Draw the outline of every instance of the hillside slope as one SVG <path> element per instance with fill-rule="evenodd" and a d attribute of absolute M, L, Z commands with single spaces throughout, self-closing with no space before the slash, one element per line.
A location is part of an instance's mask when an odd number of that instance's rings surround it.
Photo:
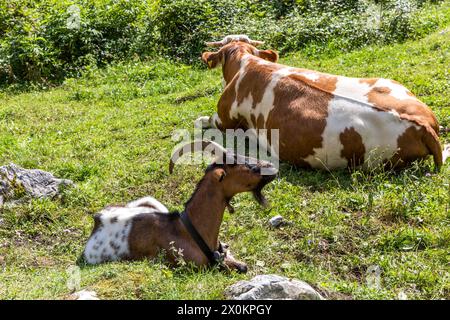
<path fill-rule="evenodd" d="M 39 168 L 53 172 L 57 176 L 74 180 L 77 188 L 66 191 L 61 199 L 41 200 L 0 209 L 0 299 L 27 298 L 65 298 L 70 292 L 66 285 L 68 268 L 73 265 L 81 252 L 92 227 L 92 215 L 108 204 L 126 202 L 148 194 L 160 199 L 170 209 L 181 209 L 202 174 L 203 168 L 179 167 L 171 177 L 167 170 L 169 155 L 175 143 L 170 138 L 174 129 L 193 128 L 193 122 L 198 116 L 212 114 L 220 94 L 221 72 L 196 69 L 162 60 L 121 64 L 104 69 L 92 69 L 79 79 L 70 79 L 60 88 L 24 93 L 0 92 L 0 165 L 12 162 L 27 168 Z M 297 170 L 286 164 L 282 165 L 279 179 L 267 187 L 266 194 L 272 207 L 262 210 L 247 193 L 234 199 L 235 214 L 226 213 L 220 236 L 234 249 L 236 256 L 249 264 L 248 275 L 226 274 L 214 270 L 196 271 L 187 267 L 171 270 L 162 262 L 123 262 L 81 268 L 81 287 L 95 290 L 101 298 L 160 299 L 220 299 L 224 288 L 235 281 L 263 273 L 275 273 L 303 279 L 321 290 L 330 298 L 397 298 L 401 293 L 412 299 L 450 298 L 448 265 L 450 238 L 450 167 L 448 163 L 438 175 L 429 175 L 433 167 L 431 161 L 398 174 L 383 172 L 371 174 L 343 171 L 332 173 Z M 434 110 L 441 124 L 450 127 L 450 29 L 446 28 L 421 40 L 383 47 L 374 47 L 329 58 L 323 57 L 310 58 L 299 54 L 282 58 L 282 62 L 290 65 L 350 76 L 392 78 L 403 83 Z M 280 214 L 293 223 L 275 231 L 268 227 L 268 218 Z M 370 285 L 365 274 L 372 265 L 381 268 L 380 287 Z M 441 140 L 450 140 L 448 135 Z"/>

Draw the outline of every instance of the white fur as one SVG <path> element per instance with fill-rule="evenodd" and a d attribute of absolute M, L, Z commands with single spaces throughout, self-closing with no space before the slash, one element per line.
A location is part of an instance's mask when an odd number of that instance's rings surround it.
<path fill-rule="evenodd" d="M 320 77 L 321 76 L 317 73 L 312 71 L 305 71 L 303 72 L 295 72 L 298 74 L 305 77 L 306 78 L 314 82 L 318 80 Z"/>
<path fill-rule="evenodd" d="M 84 253 L 84 257 L 89 264 L 96 264 L 108 261 L 116 261 L 129 255 L 129 243 L 128 238 L 132 225 L 132 221 L 135 216 L 144 213 L 161 212 L 168 213 L 167 208 L 158 201 L 152 197 L 145 197 L 138 200 L 128 203 L 126 207 L 112 207 L 106 208 L 99 213 L 100 217 L 101 225 L 90 238 L 87 243 Z M 155 207 L 156 209 L 148 207 L 141 205 L 150 205 Z M 115 218 L 118 221 L 112 222 Z"/>
<path fill-rule="evenodd" d="M 168 213 L 168 210 L 164 205 L 154 198 L 150 196 L 147 196 L 134 201 L 128 203 L 128 204 L 125 206 L 130 208 L 135 207 L 144 206 L 151 207 L 151 206 L 155 208 L 154 212 L 155 211 L 159 212 Z"/>
<path fill-rule="evenodd" d="M 392 91 L 388 94 L 395 98 L 399 100 L 413 99 L 416 100 L 415 96 L 410 96 L 411 92 L 403 86 L 399 84 L 395 83 L 390 80 L 386 79 L 379 79 L 374 85 L 373 87 L 386 87 L 390 89 Z"/>

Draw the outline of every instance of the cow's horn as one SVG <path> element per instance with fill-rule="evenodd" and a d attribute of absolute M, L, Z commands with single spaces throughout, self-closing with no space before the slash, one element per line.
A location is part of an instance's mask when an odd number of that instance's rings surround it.
<path fill-rule="evenodd" d="M 251 40 L 250 39 L 250 44 L 254 46 L 256 46 L 263 45 L 264 43 L 263 41 Z"/>
<path fill-rule="evenodd" d="M 211 47 L 219 47 L 223 45 L 223 42 L 221 41 L 217 41 L 213 42 L 205 42 L 205 45 Z"/>
<path fill-rule="evenodd" d="M 177 160 L 182 157 L 184 153 L 189 152 L 204 151 L 207 147 L 212 146 L 214 146 L 214 152 L 216 153 L 217 152 L 222 154 L 227 152 L 227 151 L 224 147 L 217 143 L 213 141 L 206 140 L 202 140 L 200 141 L 193 141 L 177 148 L 172 155 L 170 160 L 169 167 L 169 173 L 172 173 L 174 167 Z M 201 147 L 199 150 L 199 145 L 201 142 Z M 194 147 L 194 150 L 192 150 L 192 147 Z"/>

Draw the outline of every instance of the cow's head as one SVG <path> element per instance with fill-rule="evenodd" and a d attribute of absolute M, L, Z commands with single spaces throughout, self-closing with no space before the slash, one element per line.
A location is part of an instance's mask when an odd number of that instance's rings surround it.
<path fill-rule="evenodd" d="M 228 35 L 220 41 L 212 42 L 207 42 L 206 45 L 213 47 L 220 47 L 219 51 L 215 52 L 204 52 L 202 55 L 202 60 L 207 64 L 209 68 L 214 68 L 220 65 L 224 66 L 227 61 L 234 60 L 239 62 L 239 58 L 245 54 L 250 54 L 272 62 L 277 62 L 278 58 L 278 54 L 272 50 L 259 50 L 255 47 L 264 43 L 261 41 L 251 40 L 247 35 Z"/>

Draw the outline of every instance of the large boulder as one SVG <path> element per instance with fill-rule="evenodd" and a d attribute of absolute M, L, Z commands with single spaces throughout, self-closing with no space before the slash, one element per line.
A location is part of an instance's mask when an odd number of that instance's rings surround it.
<path fill-rule="evenodd" d="M 73 182 L 69 180 L 55 178 L 51 173 L 36 169 L 24 169 L 12 163 L 8 165 L 0 167 L 0 206 L 5 200 L 24 198 L 22 197 L 41 198 L 52 198 L 59 194 L 63 187 L 67 187 L 73 185 Z"/>
<path fill-rule="evenodd" d="M 276 275 L 258 275 L 248 281 L 240 281 L 227 288 L 224 295 L 229 299 L 240 300 L 324 300 L 324 298 L 308 284 L 300 280 L 288 278 Z"/>

